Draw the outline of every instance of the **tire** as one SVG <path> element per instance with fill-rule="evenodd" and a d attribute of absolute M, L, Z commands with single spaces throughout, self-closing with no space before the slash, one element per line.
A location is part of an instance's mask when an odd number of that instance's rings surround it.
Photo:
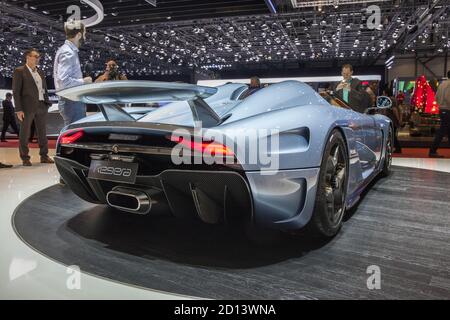
<path fill-rule="evenodd" d="M 383 166 L 381 173 L 382 176 L 385 177 L 389 176 L 391 172 L 392 159 L 393 147 L 393 132 L 392 127 L 390 127 L 386 144 L 385 155 Z"/>
<path fill-rule="evenodd" d="M 322 238 L 329 238 L 335 236 L 340 230 L 345 212 L 345 203 L 349 170 L 349 158 L 345 140 L 339 130 L 334 130 L 331 134 L 324 152 L 319 174 L 317 190 L 314 211 L 310 221 L 306 227 L 306 230 L 309 235 Z"/>

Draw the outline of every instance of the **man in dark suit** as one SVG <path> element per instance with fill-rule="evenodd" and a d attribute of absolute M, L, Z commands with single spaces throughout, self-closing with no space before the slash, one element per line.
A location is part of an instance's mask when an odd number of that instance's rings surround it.
<path fill-rule="evenodd" d="M 337 96 L 348 104 L 353 110 L 361 113 L 365 113 L 370 106 L 370 102 L 371 102 L 369 94 L 363 89 L 361 81 L 357 78 L 353 78 L 353 68 L 351 64 L 346 64 L 342 66 L 342 74 L 343 80 L 335 85 L 334 90 Z"/>
<path fill-rule="evenodd" d="M 1 142 L 7 142 L 6 137 L 6 133 L 9 127 L 10 126 L 11 126 L 16 134 L 19 135 L 19 130 L 16 123 L 15 116 L 14 107 L 12 101 L 12 94 L 10 93 L 6 93 L 6 99 L 2 102 L 3 112 L 3 127 L 1 135 Z"/>
<path fill-rule="evenodd" d="M 37 68 L 40 58 L 39 52 L 35 49 L 30 49 L 25 52 L 26 64 L 16 69 L 13 75 L 13 93 L 16 109 L 16 113 L 18 118 L 21 123 L 20 138 L 20 155 L 24 166 L 32 166 L 29 155 L 28 140 L 30 135 L 30 131 L 33 120 L 35 121 L 39 143 L 41 163 L 54 163 L 52 159 L 48 156 L 48 142 L 46 134 L 46 129 L 48 109 L 51 104 L 49 100 L 45 75 Z"/>
<path fill-rule="evenodd" d="M 262 89 L 260 80 L 257 76 L 253 76 L 250 80 L 250 85 L 248 91 L 245 92 L 240 99 L 241 100 L 245 99 L 250 96 L 252 95 L 261 89 Z"/>

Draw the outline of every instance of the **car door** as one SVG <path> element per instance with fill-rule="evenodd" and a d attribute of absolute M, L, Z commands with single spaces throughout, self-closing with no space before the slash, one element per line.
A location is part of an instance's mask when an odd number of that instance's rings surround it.
<path fill-rule="evenodd" d="M 347 110 L 346 112 L 348 119 L 348 125 L 352 130 L 355 147 L 359 161 L 361 172 L 358 178 L 354 177 L 356 185 L 365 179 L 375 170 L 381 155 L 381 140 L 380 135 L 377 131 L 375 118 L 371 115 L 355 111 L 345 102 L 339 97 L 334 94 L 331 94 L 327 92 L 322 92 L 321 96 L 327 100 L 330 104 Z"/>
<path fill-rule="evenodd" d="M 377 133 L 376 122 L 373 116 L 368 114 L 360 114 L 361 120 L 362 131 L 364 144 L 364 152 L 361 153 L 361 159 L 363 168 L 365 172 L 365 176 L 369 175 L 375 170 L 379 160 L 381 156 L 381 148 L 379 147 L 380 141 L 379 134 Z"/>
<path fill-rule="evenodd" d="M 355 111 L 349 108 L 349 126 L 352 130 L 355 144 L 355 148 L 358 156 L 361 172 L 361 179 L 364 180 L 376 169 L 377 163 L 377 159 L 379 159 L 379 155 L 377 155 L 376 149 L 377 141 L 375 127 L 375 120 L 373 116 Z"/>
<path fill-rule="evenodd" d="M 375 115 L 367 115 L 367 117 L 371 119 L 371 126 L 370 130 L 367 131 L 367 138 L 366 143 L 368 147 L 372 150 L 375 155 L 376 159 L 376 165 L 378 164 L 380 160 L 382 155 L 383 139 L 383 133 L 381 129 L 378 125 L 376 120 Z"/>

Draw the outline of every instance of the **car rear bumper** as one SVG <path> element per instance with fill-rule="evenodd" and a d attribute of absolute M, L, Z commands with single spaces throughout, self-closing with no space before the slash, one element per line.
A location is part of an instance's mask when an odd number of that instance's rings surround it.
<path fill-rule="evenodd" d="M 141 191 L 158 197 L 158 201 L 165 201 L 169 206 L 174 216 L 182 218 L 191 216 L 196 214 L 201 220 L 207 223 L 226 223 L 241 219 L 253 218 L 253 205 L 249 185 L 242 175 L 233 171 L 215 171 L 181 170 L 168 169 L 155 176 L 146 176 L 138 175 L 134 184 L 123 183 L 94 179 L 89 177 L 89 168 L 73 160 L 57 156 L 55 162 L 59 172 L 66 183 L 80 198 L 92 203 L 107 204 L 107 194 L 115 188 L 122 187 Z"/>
<path fill-rule="evenodd" d="M 299 229 L 303 227 L 309 222 L 314 208 L 319 168 L 302 169 L 271 172 L 246 172 L 242 174 L 230 171 L 168 170 L 154 176 L 137 176 L 135 184 L 131 185 L 122 183 L 99 180 L 88 177 L 89 168 L 73 160 L 57 156 L 55 159 L 56 165 L 62 177 L 69 187 L 81 198 L 92 203 L 107 204 L 106 195 L 116 187 L 126 187 L 158 195 L 158 201 L 166 201 L 174 216 L 183 218 L 196 215 L 203 221 L 209 223 L 229 223 L 248 218 L 256 224 L 287 231 Z"/>
<path fill-rule="evenodd" d="M 314 209 L 318 177 L 320 168 L 309 168 L 307 169 L 283 170 L 271 172 L 246 172 L 252 193 L 255 215 L 255 223 L 286 231 L 297 230 L 305 226 L 311 218 Z"/>

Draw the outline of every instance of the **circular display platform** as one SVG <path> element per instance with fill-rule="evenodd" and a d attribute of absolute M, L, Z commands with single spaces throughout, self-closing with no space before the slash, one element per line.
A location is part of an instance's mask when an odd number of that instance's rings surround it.
<path fill-rule="evenodd" d="M 347 214 L 346 221 L 339 235 L 327 242 L 316 241 L 305 237 L 287 238 L 270 247 L 257 247 L 249 243 L 242 233 L 221 227 L 183 221 L 172 218 L 166 209 L 156 215 L 140 216 L 118 212 L 107 207 L 89 204 L 78 198 L 65 186 L 55 185 L 28 198 L 17 208 L 13 218 L 13 225 L 20 238 L 36 251 L 64 265 L 78 265 L 83 272 L 140 287 L 190 296 L 219 299 L 450 299 L 450 196 L 450 174 L 424 170 L 394 167 L 391 177 L 375 181 L 356 208 Z M 381 273 L 381 290 L 371 290 L 367 287 L 369 266 L 379 266 Z"/>

